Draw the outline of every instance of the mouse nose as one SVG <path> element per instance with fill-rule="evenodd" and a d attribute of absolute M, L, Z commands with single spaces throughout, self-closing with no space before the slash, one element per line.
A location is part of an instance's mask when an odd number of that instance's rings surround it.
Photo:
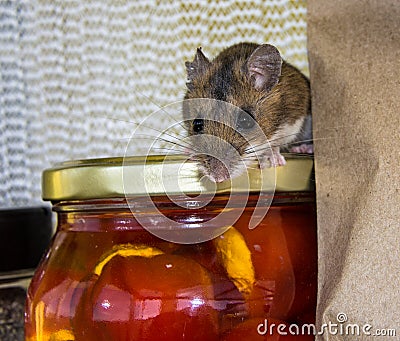
<path fill-rule="evenodd" d="M 208 159 L 208 163 L 209 173 L 208 175 L 211 180 L 215 182 L 221 182 L 226 180 L 230 178 L 230 175 L 229 170 L 225 163 L 221 161 L 221 160 L 215 157 L 209 155 Z"/>

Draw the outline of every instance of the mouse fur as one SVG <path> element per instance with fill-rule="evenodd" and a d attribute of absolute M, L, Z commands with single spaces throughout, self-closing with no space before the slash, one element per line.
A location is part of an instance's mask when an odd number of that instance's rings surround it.
<path fill-rule="evenodd" d="M 295 67 L 283 60 L 278 50 L 270 44 L 238 43 L 225 49 L 210 62 L 199 47 L 192 62 L 186 62 L 187 78 L 187 91 L 184 98 L 183 115 L 189 137 L 193 137 L 192 153 L 199 154 L 194 158 L 199 161 L 202 172 L 214 181 L 220 182 L 239 175 L 244 171 L 244 167 L 250 167 L 256 163 L 262 168 L 272 166 L 285 165 L 285 158 L 279 153 L 285 146 L 298 140 L 311 138 L 311 112 L 310 85 L 308 79 Z M 200 105 L 190 105 L 192 99 L 211 99 L 214 104 Z M 216 103 L 226 103 L 230 105 L 222 108 Z M 255 126 L 251 127 L 251 118 L 256 122 Z M 247 134 L 248 139 L 242 137 L 243 133 Z M 233 147 L 233 151 L 229 152 L 229 146 Z M 206 136 L 215 136 L 208 140 Z M 230 127 L 224 126 L 225 121 Z"/>

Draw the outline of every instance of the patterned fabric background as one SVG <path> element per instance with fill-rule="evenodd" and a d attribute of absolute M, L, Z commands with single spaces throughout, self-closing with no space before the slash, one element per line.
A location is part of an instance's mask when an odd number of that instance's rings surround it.
<path fill-rule="evenodd" d="M 151 126 L 145 134 L 154 134 L 180 120 L 179 111 L 166 115 L 159 108 L 182 99 L 185 89 L 186 78 L 184 62 L 193 59 L 196 48 L 202 46 L 205 54 L 212 58 L 225 47 L 241 41 L 268 42 L 277 46 L 284 58 L 307 73 L 306 26 L 306 1 L 275 0 L 197 1 L 138 0 L 134 1 L 73 1 L 31 0 L 9 1 L 0 0 L 0 66 L 1 70 L 0 91 L 0 207 L 7 207 L 40 204 L 40 182 L 42 170 L 58 162 L 69 159 L 124 155 L 128 139 L 138 123 L 150 116 L 146 125 Z M 145 139 L 135 141 L 135 153 L 140 154 L 146 152 Z"/>

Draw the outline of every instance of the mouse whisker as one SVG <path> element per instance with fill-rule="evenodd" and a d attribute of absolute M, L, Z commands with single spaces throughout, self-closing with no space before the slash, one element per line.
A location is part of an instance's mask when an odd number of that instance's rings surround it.
<path fill-rule="evenodd" d="M 169 116 L 171 117 L 170 113 L 167 111 L 166 110 L 164 107 L 157 103 L 148 96 L 141 92 L 137 91 L 135 91 L 135 93 L 143 97 L 148 100 L 148 101 L 154 105 L 159 109 L 161 110 Z"/>
<path fill-rule="evenodd" d="M 177 152 L 181 152 L 181 150 L 177 150 L 173 148 L 163 147 L 154 147 L 150 150 L 154 151 L 165 152 L 170 152 L 174 151 Z"/>
<path fill-rule="evenodd" d="M 251 145 L 246 148 L 245 149 L 245 153 L 250 155 L 251 154 L 257 155 L 257 153 L 261 152 L 265 152 L 268 148 L 269 150 L 269 146 L 264 143 L 260 143 L 257 145 Z"/>
<path fill-rule="evenodd" d="M 167 111 L 165 106 L 162 106 L 158 104 L 154 101 L 148 96 L 142 93 L 136 91 L 136 93 L 145 98 L 159 109 L 166 114 L 175 121 L 174 127 L 176 125 L 180 126 L 184 130 L 188 129 L 187 128 L 184 123 L 180 120 L 177 120 L 177 117 Z"/>
<path fill-rule="evenodd" d="M 138 139 L 149 140 L 155 142 L 161 142 L 169 144 L 174 146 L 178 146 L 182 148 L 183 152 L 185 150 L 193 150 L 192 146 L 188 143 L 184 141 L 182 141 L 176 138 L 175 140 L 170 140 L 161 136 L 155 136 L 143 134 L 138 134 L 133 137 L 135 138 L 127 138 L 127 140 Z"/>
<path fill-rule="evenodd" d="M 158 133 L 162 135 L 166 135 L 172 138 L 180 140 L 187 136 L 185 135 L 178 134 L 174 135 L 166 131 L 171 130 L 173 129 L 171 127 L 167 127 L 169 128 L 163 130 L 159 130 L 151 126 L 148 126 L 141 123 L 138 123 L 138 126 L 148 129 L 149 129 Z"/>
<path fill-rule="evenodd" d="M 310 144 L 314 142 L 314 141 L 327 140 L 334 139 L 334 137 L 330 137 L 328 136 L 326 137 L 318 137 L 309 139 L 299 140 L 294 141 L 289 143 L 288 145 L 298 144 L 305 143 L 310 143 Z"/>
<path fill-rule="evenodd" d="M 292 133 L 294 134 L 289 134 L 282 136 L 272 139 L 268 139 L 268 141 L 271 145 L 272 144 L 277 141 L 290 137 L 294 137 L 300 135 L 297 133 Z M 297 143 L 297 139 L 296 141 L 293 142 L 296 143 Z"/>
<path fill-rule="evenodd" d="M 305 158 L 314 159 L 314 154 L 300 153 L 287 152 L 287 153 L 285 152 L 286 155 L 290 155 L 291 158 Z"/>
<path fill-rule="evenodd" d="M 100 118 L 107 119 L 115 121 L 122 122 L 130 124 L 137 125 L 138 123 L 133 121 L 127 120 L 129 119 L 123 119 L 110 116 L 95 114 L 91 114 L 91 116 L 94 116 Z"/>
<path fill-rule="evenodd" d="M 183 127 L 185 130 L 185 128 L 182 123 L 178 121 L 176 122 L 171 126 L 166 129 L 162 130 L 155 128 L 152 126 L 147 125 L 142 122 L 137 122 L 124 119 L 117 118 L 103 115 L 99 115 L 95 114 L 93 115 L 95 116 L 106 119 L 110 119 L 116 121 L 122 122 L 134 125 L 154 131 L 161 134 L 166 134 L 172 137 L 177 138 L 183 138 L 187 136 L 183 134 L 176 134 L 176 136 L 173 135 L 169 133 L 167 133 L 168 130 L 172 130 L 175 126 L 179 125 Z"/>

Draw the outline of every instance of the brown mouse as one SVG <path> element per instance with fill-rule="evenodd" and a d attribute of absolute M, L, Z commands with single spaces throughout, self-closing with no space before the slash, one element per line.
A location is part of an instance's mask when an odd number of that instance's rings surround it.
<path fill-rule="evenodd" d="M 279 151 L 292 143 L 311 139 L 311 121 L 310 88 L 308 79 L 296 68 L 283 60 L 277 48 L 269 44 L 239 43 L 224 50 L 211 62 L 199 48 L 192 62 L 186 62 L 188 80 L 187 90 L 183 104 L 183 114 L 189 138 L 190 152 L 194 159 L 198 161 L 202 172 L 213 181 L 220 182 L 237 176 L 243 173 L 247 167 L 259 166 L 260 168 L 285 165 L 285 160 Z M 310 152 L 310 148 L 302 146 L 296 150 Z"/>

